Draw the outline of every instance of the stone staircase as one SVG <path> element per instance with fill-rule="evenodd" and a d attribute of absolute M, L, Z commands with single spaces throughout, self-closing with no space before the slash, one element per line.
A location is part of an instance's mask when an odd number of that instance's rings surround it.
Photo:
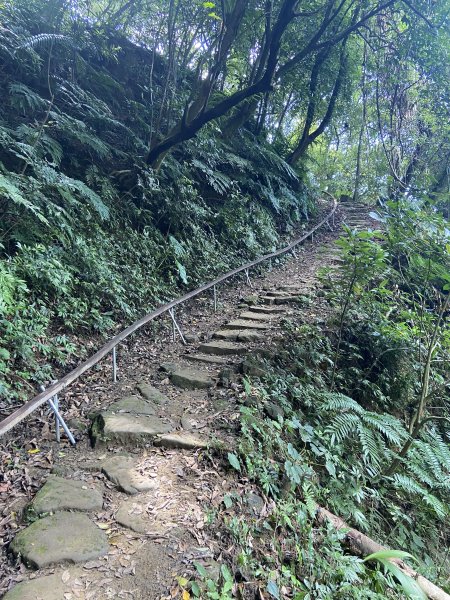
<path fill-rule="evenodd" d="M 76 597 L 65 592 L 64 582 L 45 571 L 48 566 L 82 564 L 110 553 L 113 548 L 97 515 L 114 502 L 117 507 L 114 513 L 115 524 L 138 535 L 147 535 L 150 527 L 144 513 L 134 508 L 148 503 L 160 484 L 159 479 L 149 475 L 141 465 L 148 448 L 156 447 L 185 452 L 197 452 L 210 447 L 229 447 L 229 440 L 219 438 L 214 428 L 214 396 L 222 383 L 231 381 L 241 373 L 260 374 L 263 370 L 252 362 L 258 354 L 263 355 L 268 342 L 277 331 L 279 321 L 305 301 L 305 286 L 301 284 L 282 285 L 262 290 L 255 303 L 246 304 L 241 313 L 212 333 L 209 340 L 193 345 L 174 362 L 162 362 L 159 368 L 161 383 L 158 387 L 146 381 L 135 381 L 133 392 L 104 406 L 90 417 L 91 423 L 92 460 L 86 460 L 81 466 L 82 477 L 78 479 L 51 474 L 31 503 L 29 514 L 35 515 L 35 521 L 17 533 L 9 549 L 31 569 L 44 570 L 42 576 L 19 583 L 6 594 L 5 600 L 28 600 L 42 598 L 53 600 Z M 349 205 L 342 208 L 344 223 L 353 228 L 367 227 L 366 208 L 361 205 Z M 198 432 L 192 425 L 205 405 L 208 411 L 204 417 L 209 426 Z M 106 494 L 93 475 L 102 473 L 113 487 Z M 174 401 L 184 410 L 178 422 L 172 417 Z M 338 257 L 331 251 L 326 259 L 331 262 Z M 178 393 L 175 399 L 169 397 L 169 389 Z"/>
<path fill-rule="evenodd" d="M 211 432 L 207 435 L 191 431 L 189 417 L 181 418 L 181 428 L 168 415 L 169 399 L 167 395 L 145 381 L 136 382 L 134 394 L 125 396 L 105 406 L 97 413 L 91 415 L 90 433 L 93 449 L 105 449 L 104 456 L 82 466 L 87 473 L 101 472 L 115 486 L 116 490 L 130 497 L 142 496 L 154 490 L 159 483 L 139 470 L 139 455 L 127 453 L 150 445 L 183 451 L 198 451 L 224 443 Z M 32 569 L 44 569 L 51 565 L 84 563 L 107 554 L 110 550 L 107 534 L 96 523 L 96 513 L 104 508 L 107 498 L 94 483 L 87 485 L 81 480 L 51 475 L 30 504 L 31 513 L 41 517 L 17 534 L 11 545 L 11 551 Z M 186 399 L 193 402 L 192 394 L 212 394 L 224 374 L 232 377 L 244 370 L 242 364 L 246 356 L 258 354 L 258 345 L 263 345 L 268 335 L 276 331 L 278 321 L 288 314 L 299 298 L 300 287 L 290 286 L 278 289 L 265 290 L 259 300 L 261 304 L 249 305 L 235 318 L 213 333 L 210 340 L 197 345 L 194 352 L 183 354 L 178 362 L 161 364 L 159 370 L 169 381 L 169 385 L 187 394 Z M 145 534 L 149 528 L 145 518 L 130 511 L 130 499 L 125 498 L 120 502 L 114 518 L 119 525 L 140 534 Z M 42 592 L 42 580 L 38 578 L 18 584 L 6 594 L 5 600 L 38 598 Z M 53 595 L 53 591 L 45 586 L 45 600 L 60 600 L 63 596 Z M 56 586 L 58 595 L 61 587 Z"/>

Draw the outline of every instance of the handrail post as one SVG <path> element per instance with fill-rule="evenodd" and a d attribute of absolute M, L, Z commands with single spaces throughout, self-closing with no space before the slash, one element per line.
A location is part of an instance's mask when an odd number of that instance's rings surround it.
<path fill-rule="evenodd" d="M 55 413 L 55 429 L 56 439 L 57 443 L 60 443 L 60 423 Z M 60 411 L 59 410 L 59 401 L 58 394 L 55 394 L 54 398 L 53 396 L 53 400 L 56 410 Z"/>
<path fill-rule="evenodd" d="M 251 287 L 253 287 L 251 281 L 249 277 L 249 270 L 247 269 L 245 269 L 245 273 L 247 284 Z"/>
<path fill-rule="evenodd" d="M 171 317 L 172 321 L 172 333 L 173 337 L 172 341 L 175 342 L 176 338 L 176 332 L 178 331 L 179 334 L 183 344 L 186 345 L 186 341 L 180 327 L 179 326 L 176 320 L 174 310 L 172 307 L 168 312 Z"/>
<path fill-rule="evenodd" d="M 117 356 L 116 345 L 112 350 L 112 369 L 113 383 L 117 383 Z"/>
<path fill-rule="evenodd" d="M 214 307 L 214 312 L 217 312 L 218 306 L 218 301 L 216 285 L 214 285 L 213 288 Z"/>
<path fill-rule="evenodd" d="M 54 396 L 48 399 L 48 403 L 55 416 L 55 427 L 56 437 L 58 444 L 60 441 L 60 424 L 65 432 L 71 444 L 75 446 L 76 445 L 76 441 L 69 428 L 68 427 L 59 411 L 59 401 L 58 394 L 55 394 Z M 45 386 L 41 385 L 40 388 L 41 391 L 45 391 Z M 54 383 L 53 381 L 51 385 Z"/>

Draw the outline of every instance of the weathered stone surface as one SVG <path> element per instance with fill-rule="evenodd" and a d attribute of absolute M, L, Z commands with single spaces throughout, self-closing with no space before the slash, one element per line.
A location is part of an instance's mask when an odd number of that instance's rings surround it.
<path fill-rule="evenodd" d="M 253 342 L 264 339 L 264 335 L 261 332 L 248 329 L 250 330 L 247 330 L 239 331 L 237 340 L 239 341 L 237 342 Z"/>
<path fill-rule="evenodd" d="M 192 354 L 188 355 L 184 355 L 183 358 L 193 362 L 198 362 L 202 363 L 211 364 L 228 365 L 229 360 L 220 356 L 216 355 Z"/>
<path fill-rule="evenodd" d="M 136 532 L 142 534 L 148 532 L 150 525 L 149 520 L 145 518 L 145 514 L 143 506 L 141 504 L 137 503 L 130 499 L 127 499 L 122 502 L 115 516 L 116 521 L 123 526 Z"/>
<path fill-rule="evenodd" d="M 285 309 L 279 306 L 250 306 L 248 310 L 252 313 L 257 313 L 260 315 L 268 315 L 275 316 L 285 312 Z"/>
<path fill-rule="evenodd" d="M 235 354 L 239 355 L 243 355 L 247 352 L 247 348 L 234 343 L 220 340 L 214 340 L 216 341 L 201 344 L 199 350 L 206 354 L 213 354 L 222 356 Z"/>
<path fill-rule="evenodd" d="M 177 432 L 159 436 L 155 441 L 155 445 L 170 448 L 193 449 L 204 449 L 208 447 L 208 440 L 187 432 Z"/>
<path fill-rule="evenodd" d="M 264 509 L 265 503 L 262 497 L 257 494 L 250 492 L 246 497 L 245 499 L 248 505 L 253 511 L 256 514 L 260 514 L 263 509 Z"/>
<path fill-rule="evenodd" d="M 267 373 L 267 369 L 256 360 L 253 357 L 249 356 L 242 362 L 241 369 L 243 374 L 252 376 L 257 377 L 263 377 Z"/>
<path fill-rule="evenodd" d="M 275 299 L 275 303 L 276 305 L 285 304 L 296 304 L 302 301 L 302 297 L 291 295 L 293 296 L 283 297 L 276 297 Z"/>
<path fill-rule="evenodd" d="M 281 314 L 281 313 L 285 312 L 283 308 L 282 307 L 272 306 L 251 306 L 249 309 L 250 313 L 255 313 L 271 315 Z"/>
<path fill-rule="evenodd" d="M 162 371 L 170 374 L 172 372 L 176 369 L 178 365 L 176 363 L 170 362 L 164 362 L 166 363 L 161 363 L 159 368 Z"/>
<path fill-rule="evenodd" d="M 284 418 L 284 411 L 281 407 L 276 404 L 271 402 L 267 402 L 264 407 L 265 411 L 272 419 L 277 420 L 278 420 L 279 417 Z"/>
<path fill-rule="evenodd" d="M 105 533 L 100 529 L 84 514 L 67 512 L 62 511 L 34 522 L 33 524 L 18 533 L 11 544 L 11 549 L 16 555 L 20 554 L 25 562 L 36 568 L 42 568 L 52 564 L 66 562 L 78 563 L 94 559 L 107 553 L 108 549 L 108 542 Z"/>
<path fill-rule="evenodd" d="M 262 331 L 270 329 L 270 324 L 262 322 L 258 322 L 257 320 L 251 320 L 240 319 L 233 321 L 229 322 L 226 326 L 228 330 L 236 330 L 249 329 L 258 330 Z"/>
<path fill-rule="evenodd" d="M 273 297 L 284 297 L 288 295 L 290 295 L 288 291 L 272 290 L 266 292 L 266 296 Z"/>
<path fill-rule="evenodd" d="M 163 422 L 161 418 L 153 415 L 139 415 L 127 413 L 113 414 L 115 413 L 104 412 L 95 419 L 91 428 L 91 433 L 94 443 L 103 442 L 118 441 L 125 444 L 139 444 L 152 439 L 158 434 L 165 433 L 171 430 L 172 426 Z"/>
<path fill-rule="evenodd" d="M 139 415 L 156 415 L 156 408 L 154 404 L 137 396 L 129 396 L 111 404 L 107 407 L 106 412 L 111 413 L 125 413 Z"/>
<path fill-rule="evenodd" d="M 198 334 L 188 333 L 184 333 L 184 338 L 187 344 L 188 343 L 197 343 L 199 340 L 199 336 Z"/>
<path fill-rule="evenodd" d="M 219 330 L 215 332 L 214 333 L 212 337 L 214 338 L 212 339 L 220 339 L 232 341 L 237 341 L 239 332 L 238 330 L 234 330 L 222 329 L 224 330 Z"/>
<path fill-rule="evenodd" d="M 274 318 L 270 315 L 261 313 L 256 313 L 248 311 L 244 312 L 239 315 L 239 320 L 251 321 L 255 322 L 255 321 L 259 322 L 263 324 L 266 323 L 271 322 L 272 318 Z"/>
<path fill-rule="evenodd" d="M 33 511 L 38 514 L 71 509 L 81 511 L 101 510 L 103 503 L 102 495 L 97 489 L 88 488 L 84 482 L 66 479 L 55 476 L 51 476 L 37 494 L 32 503 Z"/>
<path fill-rule="evenodd" d="M 170 373 L 170 379 L 173 385 L 185 389 L 206 389 L 212 386 L 214 383 L 207 372 L 203 372 L 188 368 L 178 367 Z"/>
<path fill-rule="evenodd" d="M 225 329 L 223 330 L 218 330 L 213 334 L 213 338 L 217 339 L 221 339 L 231 341 L 253 342 L 257 340 L 262 339 L 262 334 L 258 331 L 250 329 L 248 330 L 231 330 Z"/>
<path fill-rule="evenodd" d="M 144 398 L 148 401 L 152 403 L 159 404 L 164 404 L 169 399 L 156 388 L 151 385 L 144 382 L 140 382 L 137 384 L 137 388 Z"/>
<path fill-rule="evenodd" d="M 158 486 L 155 480 L 150 478 L 145 477 L 136 471 L 136 460 L 132 457 L 120 455 L 116 455 L 107 458 L 102 461 L 101 468 L 102 472 L 106 475 L 108 479 L 118 486 L 119 489 L 130 495 L 133 495 L 143 491 L 147 491 Z"/>
<path fill-rule="evenodd" d="M 61 574 L 54 574 L 22 582 L 16 585 L 5 595 L 3 600 L 60 600 L 64 598 L 64 594 L 71 591 L 70 582 L 64 584 L 61 578 Z"/>

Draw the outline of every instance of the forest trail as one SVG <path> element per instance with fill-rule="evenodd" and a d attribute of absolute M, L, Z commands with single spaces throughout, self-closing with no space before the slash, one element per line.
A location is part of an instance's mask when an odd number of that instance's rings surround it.
<path fill-rule="evenodd" d="M 241 374 L 257 375 L 264 368 L 258 360 L 282 339 L 280 323 L 300 308 L 306 321 L 323 318 L 327 310 L 320 297 L 313 303 L 309 293 L 318 286 L 317 271 L 322 266 L 333 267 L 339 260 L 335 241 L 342 231 L 339 225 L 332 231 L 322 231 L 293 257 L 258 278 L 226 290 L 219 295 L 220 311 L 213 313 L 210 296 L 200 299 L 192 309 L 180 309 L 176 316 L 188 344 L 183 346 L 178 336 L 174 343 L 166 344 L 172 332 L 166 323 L 159 326 L 157 343 L 152 330 L 129 342 L 125 351 L 119 355 L 119 381 L 114 386 L 97 372 L 66 396 L 70 423 L 77 428 L 78 447 L 67 446 L 65 440 L 57 447 L 45 423 L 34 440 L 26 468 L 27 477 L 40 489 L 27 510 L 28 522 L 26 528 L 21 520 L 30 498 L 21 490 L 3 512 L 3 526 L 8 527 L 16 562 L 4 559 L 6 600 L 54 600 L 126 598 L 149 599 L 182 597 L 182 589 L 175 578 L 188 577 L 195 571 L 194 562 L 202 564 L 213 578 L 218 572 L 222 549 L 220 542 L 207 527 L 210 514 L 222 504 L 224 494 L 232 490 L 245 497 L 250 515 L 267 515 L 267 501 L 248 483 L 244 486 L 220 466 L 220 454 L 234 448 L 239 422 L 239 405 L 243 396 Z M 353 229 L 371 226 L 366 206 L 350 204 L 340 206 L 341 220 Z M 278 406 L 267 404 L 268 415 L 276 418 Z M 92 449 L 87 433 L 88 422 L 93 443 Z"/>

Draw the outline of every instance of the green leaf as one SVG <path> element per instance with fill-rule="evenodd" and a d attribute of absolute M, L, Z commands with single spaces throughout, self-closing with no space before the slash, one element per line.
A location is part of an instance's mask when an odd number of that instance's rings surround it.
<path fill-rule="evenodd" d="M 226 494 L 223 499 L 224 504 L 227 509 L 231 508 L 233 504 L 233 502 L 232 498 L 230 494 Z"/>
<path fill-rule="evenodd" d="M 280 600 L 280 595 L 279 588 L 276 582 L 272 580 L 270 580 L 267 586 L 267 590 L 270 595 L 278 600 Z"/>
<path fill-rule="evenodd" d="M 221 570 L 222 576 L 225 582 L 233 582 L 233 577 L 230 571 L 226 565 L 224 564 L 221 565 Z"/>
<path fill-rule="evenodd" d="M 208 577 L 208 574 L 204 566 L 199 563 L 195 563 L 195 568 L 196 566 L 197 571 L 201 577 L 206 578 Z"/>
<path fill-rule="evenodd" d="M 197 582 L 192 582 L 191 587 L 192 594 L 196 597 L 199 598 L 201 594 L 201 591 L 199 585 L 198 586 Z"/>
<path fill-rule="evenodd" d="M 386 550 L 380 551 L 372 554 L 366 557 L 362 562 L 367 562 L 373 560 L 388 560 L 393 558 L 400 559 L 404 559 L 408 558 L 418 561 L 414 556 L 407 552 L 399 550 L 392 550 L 388 549 Z"/>
<path fill-rule="evenodd" d="M 241 467 L 240 462 L 237 456 L 233 453 L 228 453 L 228 458 L 229 462 L 233 468 L 240 472 L 241 471 Z"/>

